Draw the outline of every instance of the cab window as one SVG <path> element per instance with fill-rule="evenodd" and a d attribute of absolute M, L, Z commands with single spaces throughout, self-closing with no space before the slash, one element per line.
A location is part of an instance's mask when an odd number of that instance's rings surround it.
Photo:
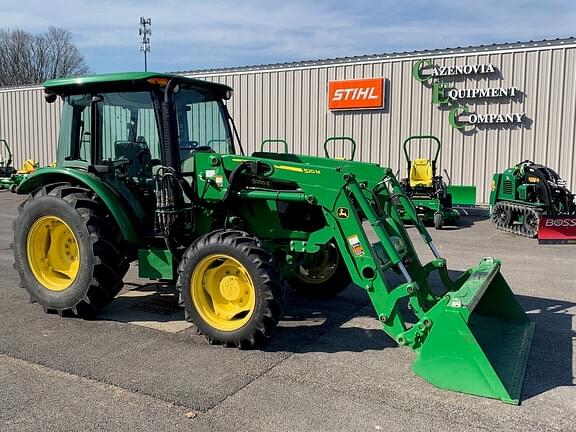
<path fill-rule="evenodd" d="M 191 157 L 196 150 L 207 150 L 224 154 L 233 153 L 233 145 L 228 125 L 220 99 L 216 98 L 213 93 L 205 89 L 183 88 L 175 95 L 176 110 L 178 114 L 178 137 L 181 161 Z"/>

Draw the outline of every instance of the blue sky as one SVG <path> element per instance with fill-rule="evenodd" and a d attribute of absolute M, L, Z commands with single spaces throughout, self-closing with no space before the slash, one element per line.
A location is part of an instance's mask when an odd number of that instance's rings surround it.
<path fill-rule="evenodd" d="M 143 58 L 139 50 L 138 24 L 140 16 L 152 17 L 151 52 L 149 58 L 149 70 L 173 71 L 272 63 L 381 53 L 576 36 L 576 2 L 572 0 L 560 1 L 497 1 L 493 0 L 379 1 L 359 0 L 349 1 L 307 0 L 275 1 L 253 0 L 234 1 L 230 0 L 155 0 L 77 0 L 73 2 L 60 0 L 0 0 L 0 28 L 19 28 L 35 33 L 44 31 L 51 25 L 69 29 L 92 71 L 97 73 L 143 69 Z"/>

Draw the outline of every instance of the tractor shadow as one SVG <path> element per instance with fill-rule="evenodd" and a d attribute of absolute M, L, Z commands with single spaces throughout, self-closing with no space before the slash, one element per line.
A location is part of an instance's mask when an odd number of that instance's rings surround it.
<path fill-rule="evenodd" d="M 397 346 L 395 342 L 381 330 L 368 297 L 363 290 L 352 285 L 335 297 L 326 299 L 307 298 L 291 291 L 288 293 L 282 317 L 270 340 L 262 349 L 269 352 L 283 352 L 296 353 L 317 352 L 334 353 L 346 351 L 353 352 L 360 352 L 372 350 L 380 350 Z"/>
<path fill-rule="evenodd" d="M 455 207 L 461 214 L 457 221 L 455 225 L 445 225 L 442 229 L 446 231 L 457 230 L 464 228 L 469 228 L 473 226 L 480 221 L 489 219 L 489 212 L 488 208 L 476 207 Z"/>
<path fill-rule="evenodd" d="M 109 306 L 98 313 L 95 319 L 136 325 L 170 333 L 177 333 L 193 326 L 185 320 L 183 309 L 179 307 L 177 294 L 172 286 L 159 283 L 126 283 L 125 287 Z"/>
<path fill-rule="evenodd" d="M 260 349 L 265 352 L 306 353 L 329 353 L 379 351 L 397 347 L 396 343 L 382 330 L 365 291 L 355 286 L 350 286 L 336 297 L 327 299 L 318 299 L 303 297 L 290 290 L 287 295 L 283 315 L 268 343 Z M 576 303 L 566 301 L 521 295 L 515 296 L 529 318 L 537 325 L 530 354 L 523 388 L 522 399 L 526 400 L 558 387 L 574 386 L 573 369 L 573 349 L 576 338 L 573 323 L 576 312 Z M 178 298 L 171 287 L 158 284 L 130 284 L 97 319 L 133 324 L 167 332 L 190 336 L 199 343 L 207 343 L 190 328 L 191 324 L 185 321 L 183 311 L 178 305 Z M 414 315 L 407 309 L 405 302 L 401 302 L 399 308 L 408 323 L 416 322 Z M 430 278 L 433 290 L 440 295 L 439 279 L 434 272 Z M 402 281 L 394 274 L 387 279 L 391 286 L 395 286 Z M 450 270 L 450 278 L 455 279 L 463 273 Z"/>
<path fill-rule="evenodd" d="M 396 343 L 381 330 L 373 309 L 367 300 L 366 292 L 356 287 L 349 287 L 336 298 L 319 301 L 315 301 L 294 297 L 288 300 L 282 320 L 264 351 L 281 351 L 293 353 L 327 353 L 376 351 L 397 347 Z M 516 298 L 536 327 L 525 376 L 521 399 L 529 399 L 558 387 L 570 387 L 575 385 L 573 373 L 574 354 L 573 350 L 576 337 L 576 332 L 573 328 L 574 317 L 576 313 L 576 303 L 566 301 L 516 294 Z M 416 320 L 403 301 L 400 305 L 400 310 L 407 322 L 412 323 Z M 435 292 L 439 285 L 439 279 L 433 274 L 431 281 Z M 462 272 L 450 271 L 451 278 L 456 279 Z M 395 276 L 390 281 L 392 286 L 399 281 Z"/>

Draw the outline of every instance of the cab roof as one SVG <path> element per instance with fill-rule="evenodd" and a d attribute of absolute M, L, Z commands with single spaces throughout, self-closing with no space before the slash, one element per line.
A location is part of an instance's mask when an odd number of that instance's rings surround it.
<path fill-rule="evenodd" d="M 123 72 L 119 73 L 101 74 L 77 77 L 59 78 L 46 81 L 44 85 L 46 93 L 67 95 L 65 94 L 75 94 L 93 91 L 117 90 L 125 90 L 140 89 L 148 87 L 153 87 L 164 86 L 169 80 L 174 80 L 182 84 L 214 91 L 223 95 L 232 89 L 226 85 L 192 78 L 188 78 L 181 75 L 147 72 Z"/>

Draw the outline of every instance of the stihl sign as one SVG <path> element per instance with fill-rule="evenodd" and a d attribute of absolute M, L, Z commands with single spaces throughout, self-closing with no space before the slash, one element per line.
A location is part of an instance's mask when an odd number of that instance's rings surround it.
<path fill-rule="evenodd" d="M 576 244 L 576 217 L 572 216 L 565 216 L 547 217 L 543 216 L 539 221 L 538 238 L 540 244 Z"/>
<path fill-rule="evenodd" d="M 370 79 L 347 80 L 339 81 L 329 81 L 328 106 L 330 110 L 359 109 L 380 109 L 384 107 L 384 97 L 383 90 L 384 78 L 374 78 Z"/>

